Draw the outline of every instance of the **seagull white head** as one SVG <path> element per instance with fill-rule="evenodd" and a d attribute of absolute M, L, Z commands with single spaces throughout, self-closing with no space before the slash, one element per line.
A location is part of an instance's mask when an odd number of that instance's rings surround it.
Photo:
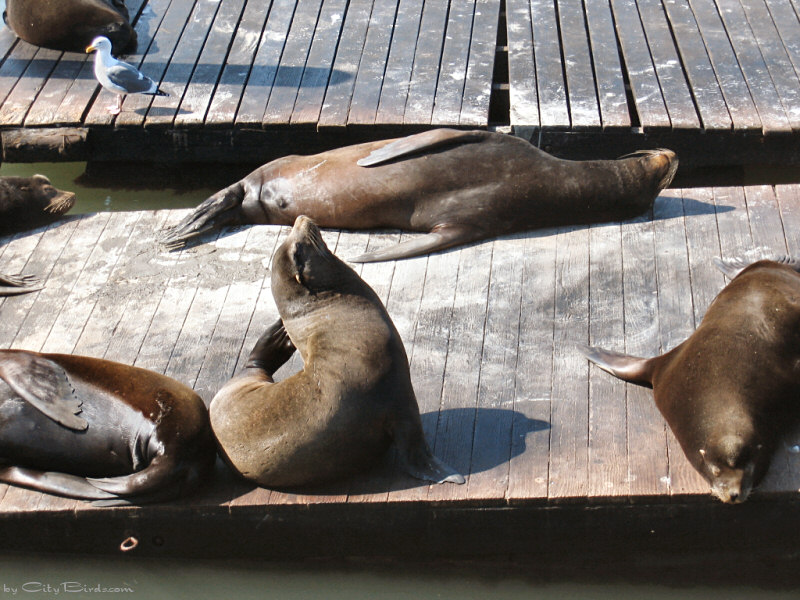
<path fill-rule="evenodd" d="M 94 51 L 111 53 L 112 45 L 111 41 L 107 38 L 103 36 L 99 36 L 94 38 L 90 45 L 86 48 L 86 52 L 89 53 Z"/>

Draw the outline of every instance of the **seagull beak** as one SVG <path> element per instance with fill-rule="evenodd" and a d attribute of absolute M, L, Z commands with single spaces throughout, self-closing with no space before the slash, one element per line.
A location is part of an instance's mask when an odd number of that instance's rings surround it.
<path fill-rule="evenodd" d="M 96 49 L 93 45 L 89 45 L 85 50 L 86 53 L 90 53 L 96 50 Z"/>

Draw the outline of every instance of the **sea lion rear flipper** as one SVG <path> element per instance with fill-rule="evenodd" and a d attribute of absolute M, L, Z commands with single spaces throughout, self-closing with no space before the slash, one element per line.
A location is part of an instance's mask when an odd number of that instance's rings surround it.
<path fill-rule="evenodd" d="M 733 279 L 741 273 L 744 269 L 758 261 L 754 260 L 749 260 L 739 257 L 724 259 L 714 257 L 713 261 L 716 267 L 726 276 L 730 279 Z M 800 258 L 785 255 L 768 259 L 772 261 L 789 267 L 800 273 Z"/>
<path fill-rule="evenodd" d="M 398 422 L 392 433 L 393 440 L 396 447 L 399 465 L 401 469 L 417 479 L 439 483 L 450 483 L 461 484 L 465 483 L 465 478 L 460 474 L 433 455 L 425 439 L 418 419 L 408 418 Z"/>
<path fill-rule="evenodd" d="M 244 185 L 240 181 L 216 193 L 204 201 L 189 215 L 176 225 L 163 230 L 160 242 L 171 250 L 182 248 L 189 239 L 196 237 L 215 228 L 230 224 L 239 224 L 239 218 L 231 212 L 240 207 L 244 199 Z"/>
<path fill-rule="evenodd" d="M 464 244 L 480 239 L 485 236 L 476 229 L 457 225 L 450 226 L 446 225 L 439 227 L 427 234 L 410 239 L 391 247 L 363 254 L 347 260 L 356 263 L 364 263 L 409 258 L 446 249 L 457 245 Z"/>
<path fill-rule="evenodd" d="M 47 472 L 13 466 L 0 468 L 0 481 L 15 485 L 48 493 L 75 498 L 90 500 L 106 500 L 114 498 L 113 494 L 103 491 L 92 485 L 83 477 L 57 472 Z"/>
<path fill-rule="evenodd" d="M 623 380 L 647 387 L 652 387 L 652 360 L 623 354 L 585 345 L 579 343 L 578 348 L 588 359 L 602 369 Z"/>
<path fill-rule="evenodd" d="M 19 295 L 41 290 L 43 287 L 36 285 L 40 282 L 35 276 L 9 275 L 4 275 L 0 274 L 0 296 L 8 296 Z"/>
<path fill-rule="evenodd" d="M 254 368 L 263 370 L 271 378 L 276 371 L 291 358 L 296 349 L 294 345 L 289 338 L 281 319 L 273 323 L 258 340 L 250 354 L 245 369 Z"/>
<path fill-rule="evenodd" d="M 42 356 L 25 352 L 0 351 L 0 376 L 16 394 L 53 420 L 64 426 L 79 431 L 88 429 L 88 421 L 77 416 L 81 411 L 82 401 L 77 397 L 66 373 L 58 364 Z"/>
<path fill-rule="evenodd" d="M 161 488 L 168 486 L 171 482 L 180 477 L 180 469 L 177 460 L 170 454 L 159 454 L 151 460 L 149 464 L 142 470 L 128 475 L 104 478 L 86 478 L 89 483 L 100 490 L 119 496 L 137 496 L 150 493 Z"/>
<path fill-rule="evenodd" d="M 367 156 L 357 161 L 357 165 L 364 167 L 374 166 L 402 157 L 444 147 L 444 146 L 478 142 L 485 138 L 486 133 L 481 131 L 464 131 L 449 129 L 436 129 L 398 139 L 372 152 Z"/>

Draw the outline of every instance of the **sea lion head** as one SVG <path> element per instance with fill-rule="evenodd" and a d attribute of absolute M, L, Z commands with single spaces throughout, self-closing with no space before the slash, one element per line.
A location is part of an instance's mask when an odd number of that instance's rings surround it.
<path fill-rule="evenodd" d="M 661 148 L 655 149 L 637 151 L 627 157 L 637 158 L 643 172 L 653 184 L 653 194 L 656 194 L 670 185 L 676 173 L 679 163 L 677 155 L 672 150 Z"/>
<path fill-rule="evenodd" d="M 747 499 L 753 487 L 757 468 L 761 460 L 763 445 L 756 444 L 739 434 L 727 434 L 716 440 L 709 440 L 709 444 L 699 450 L 700 458 L 699 471 L 710 484 L 712 494 L 725 503 L 742 503 Z"/>
<path fill-rule="evenodd" d="M 76 196 L 74 192 L 60 190 L 52 185 L 49 179 L 45 175 L 36 174 L 31 178 L 34 188 L 38 190 L 38 194 L 46 203 L 44 210 L 53 215 L 62 215 L 69 211 L 75 205 Z"/>

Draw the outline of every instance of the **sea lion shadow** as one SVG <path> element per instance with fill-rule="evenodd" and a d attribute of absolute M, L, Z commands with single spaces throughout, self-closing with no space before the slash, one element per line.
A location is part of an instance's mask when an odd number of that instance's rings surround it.
<path fill-rule="evenodd" d="M 735 210 L 735 207 L 726 205 L 719 205 L 687 197 L 682 198 L 674 196 L 659 196 L 654 204 L 652 221 L 692 216 L 707 215 L 729 212 Z M 682 206 L 682 210 L 672 210 Z"/>
<path fill-rule="evenodd" d="M 174 108 L 153 106 L 155 107 L 141 107 L 133 111 L 141 116 L 161 117 L 166 115 L 167 117 L 185 114 L 191 114 L 191 111 L 181 108 L 176 111 Z"/>

